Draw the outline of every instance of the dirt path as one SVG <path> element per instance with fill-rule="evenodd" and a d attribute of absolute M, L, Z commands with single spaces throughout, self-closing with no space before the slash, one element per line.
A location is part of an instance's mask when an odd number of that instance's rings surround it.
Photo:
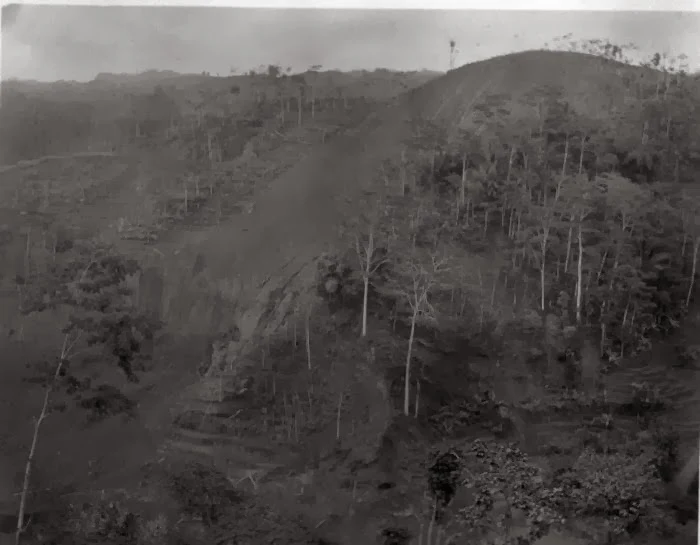
<path fill-rule="evenodd" d="M 337 242 L 337 227 L 344 217 L 358 213 L 355 197 L 374 179 L 380 161 L 396 151 L 391 148 L 402 140 L 403 121 L 393 110 L 384 115 L 371 118 L 353 134 L 343 135 L 312 151 L 310 155 L 264 187 L 256 188 L 254 213 L 233 216 L 221 225 L 186 230 L 174 229 L 154 246 L 164 255 L 163 266 L 174 279 L 186 274 L 198 253 L 205 257 L 212 291 L 223 285 L 237 284 L 238 291 L 225 294 L 241 305 L 243 311 L 237 322 L 244 340 L 266 325 L 261 318 L 269 304 L 280 304 L 275 300 L 313 281 L 314 261 L 323 250 Z M 140 406 L 146 426 L 159 431 L 172 422 L 173 414 L 181 408 L 179 399 L 198 397 L 197 390 L 208 387 L 191 373 L 198 361 L 182 361 L 154 377 L 156 396 L 148 394 Z M 172 283 L 170 297 L 195 302 L 200 295 L 194 289 L 188 294 L 188 282 Z M 182 330 L 190 331 L 197 325 L 199 330 L 215 331 L 219 324 L 191 324 L 202 317 L 183 317 Z M 236 448 L 229 445 L 226 450 L 229 461 L 248 450 L 243 444 Z M 172 452 L 173 446 L 165 446 L 161 452 Z"/>
<path fill-rule="evenodd" d="M 267 303 L 267 295 L 281 287 L 288 278 L 302 271 L 325 249 L 338 241 L 337 229 L 343 218 L 359 213 L 356 197 L 375 177 L 381 160 L 394 153 L 404 127 L 399 111 L 393 109 L 371 117 L 353 134 L 343 135 L 320 147 L 265 187 L 256 189 L 254 212 L 233 217 L 224 224 L 185 232 L 157 247 L 166 255 L 175 248 L 182 248 L 179 259 L 166 265 L 171 281 L 170 298 L 187 298 L 187 282 L 181 278 L 191 267 L 197 253 L 205 258 L 212 286 L 235 285 L 228 296 L 250 311 L 245 324 L 239 324 L 244 335 L 251 333 L 258 327 L 259 310 Z M 185 330 L 195 318 L 201 324 L 202 316 L 192 317 L 184 316 L 180 325 Z"/>

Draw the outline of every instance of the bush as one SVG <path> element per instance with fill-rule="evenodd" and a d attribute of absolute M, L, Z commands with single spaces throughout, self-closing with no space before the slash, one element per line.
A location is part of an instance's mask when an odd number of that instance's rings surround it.
<path fill-rule="evenodd" d="M 700 361 L 700 344 L 693 344 L 687 346 L 681 345 L 676 348 L 678 357 L 678 366 L 683 367 L 690 367 L 694 366 L 696 362 Z"/>
<path fill-rule="evenodd" d="M 70 347 L 80 338 L 84 338 L 88 345 L 101 345 L 114 356 L 113 361 L 121 370 L 129 381 L 138 382 L 137 372 L 144 365 L 143 345 L 149 343 L 163 324 L 138 309 L 133 303 L 133 295 L 127 279 L 140 271 L 136 261 L 117 253 L 113 247 L 90 241 L 82 241 L 59 259 L 48 264 L 44 270 L 33 271 L 29 278 L 18 280 L 21 285 L 22 313 L 27 314 L 67 306 L 71 312 L 68 323 L 62 330 L 71 339 Z M 53 370 L 48 370 L 48 377 L 52 376 Z"/>
<path fill-rule="evenodd" d="M 65 509 L 54 514 L 48 519 L 31 523 L 25 536 L 29 543 L 50 543 L 54 545 L 87 545 L 107 542 L 111 545 L 165 545 L 169 530 L 168 518 L 161 513 L 150 519 L 133 512 L 127 505 L 127 499 L 121 493 L 119 496 L 95 498 L 91 500 L 70 505 Z"/>
<path fill-rule="evenodd" d="M 644 382 L 642 383 L 632 383 L 633 392 L 630 400 L 621 404 L 617 410 L 618 414 L 636 417 L 643 429 L 648 428 L 652 421 L 663 411 L 669 407 L 669 400 L 662 395 L 660 388 Z"/>
<path fill-rule="evenodd" d="M 187 463 L 183 470 L 171 475 L 168 484 L 169 490 L 175 500 L 179 503 L 184 514 L 196 520 L 200 520 L 209 525 L 216 524 L 228 511 L 230 507 L 243 501 L 241 496 L 231 485 L 223 474 L 211 467 L 195 463 Z"/>
<path fill-rule="evenodd" d="M 669 535 L 671 518 L 665 509 L 666 503 L 663 499 L 663 487 L 654 465 L 653 455 L 649 454 L 632 457 L 624 453 L 600 454 L 587 450 L 578 459 L 571 470 L 578 484 L 566 494 L 570 507 L 567 511 L 569 516 L 603 518 L 605 522 L 602 529 L 608 542 L 619 540 L 647 531 L 662 535 Z"/>
<path fill-rule="evenodd" d="M 490 405 L 493 413 L 493 403 L 485 402 L 480 402 L 476 400 L 458 400 L 449 404 L 442 405 L 440 409 L 428 416 L 428 422 L 437 432 L 452 437 L 467 429 L 479 421 L 483 421 Z"/>
<path fill-rule="evenodd" d="M 115 415 L 122 414 L 128 417 L 135 417 L 136 404 L 118 389 L 110 385 L 104 384 L 88 392 L 88 396 L 78 399 L 78 405 L 83 409 L 88 411 L 88 420 L 91 422 L 96 422 Z"/>
<path fill-rule="evenodd" d="M 472 504 L 459 512 L 460 523 L 471 533 L 481 533 L 487 529 L 497 528 L 506 529 L 515 508 L 525 516 L 526 535 L 513 538 L 520 545 L 533 542 L 558 527 L 565 528 L 568 522 L 592 520 L 586 527 L 589 534 L 592 527 L 595 534 L 586 537 L 610 543 L 626 541 L 642 532 L 664 536 L 673 535 L 675 526 L 663 496 L 663 484 L 659 478 L 655 463 L 655 454 L 651 452 L 601 454 L 588 449 L 569 467 L 550 474 L 529 461 L 528 457 L 513 445 L 478 440 L 472 445 L 470 461 L 463 460 L 462 468 L 464 476 L 460 484 L 475 490 Z M 494 507 L 499 503 L 505 502 L 507 507 L 504 513 L 499 513 Z M 504 536 L 506 543 L 512 537 Z"/>
<path fill-rule="evenodd" d="M 475 493 L 472 506 L 460 510 L 461 519 L 470 532 L 480 533 L 487 528 L 495 527 L 504 530 L 508 525 L 513 509 L 518 509 L 525 513 L 527 530 L 526 534 L 517 538 L 507 535 L 502 538 L 507 541 L 512 539 L 520 544 L 532 543 L 548 533 L 551 527 L 561 522 L 561 517 L 553 507 L 542 501 L 545 480 L 543 470 L 529 462 L 528 457 L 513 444 L 500 444 L 494 441 L 486 441 L 476 440 L 470 451 L 478 463 L 465 471 L 466 477 L 462 484 L 474 489 Z M 496 513 L 494 508 L 500 495 L 508 505 L 505 513 Z"/>
<path fill-rule="evenodd" d="M 103 500 L 84 504 L 74 511 L 74 516 L 71 520 L 71 528 L 75 536 L 83 539 L 85 543 L 91 543 L 101 542 L 116 545 L 130 545 L 137 542 L 138 530 L 138 517 L 127 509 L 121 502 Z"/>
<path fill-rule="evenodd" d="M 662 481 L 667 483 L 671 481 L 679 469 L 679 451 L 680 435 L 674 428 L 665 427 L 657 427 L 652 434 L 652 438 L 654 445 L 653 457 L 652 462 L 658 476 Z"/>

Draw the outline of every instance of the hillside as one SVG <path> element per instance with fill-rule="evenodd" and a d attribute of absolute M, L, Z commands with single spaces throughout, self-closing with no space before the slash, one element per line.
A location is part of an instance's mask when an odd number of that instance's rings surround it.
<path fill-rule="evenodd" d="M 186 155 L 212 154 L 212 147 L 221 161 L 231 159 L 241 152 L 238 135 L 261 127 L 260 121 L 281 131 L 290 124 L 301 124 L 305 111 L 314 118 L 329 112 L 332 119 L 337 112 L 369 107 L 424 83 L 437 74 L 429 72 L 404 73 L 382 70 L 355 72 L 319 71 L 291 74 L 272 64 L 267 72 L 227 77 L 181 74 L 153 71 L 135 75 L 100 74 L 94 81 L 83 83 L 62 81 L 50 83 L 14 81 L 3 82 L 2 106 L 0 110 L 0 162 L 6 164 L 42 156 L 87 151 L 119 151 L 159 141 L 158 145 L 176 148 Z"/>
<path fill-rule="evenodd" d="M 51 379 L 33 366 L 13 373 L 34 379 L 26 408 L 15 396 L 5 396 L 13 432 L 4 453 L 19 468 L 30 439 L 30 417 L 40 411 L 44 384 L 55 384 L 55 403 L 65 406 L 39 440 L 37 482 L 53 491 L 50 500 L 35 493 L 33 512 L 63 514 L 37 524 L 43 532 L 67 532 L 58 519 L 75 517 L 64 495 L 90 499 L 91 489 L 114 489 L 92 507 L 104 525 L 82 524 L 69 535 L 73 543 L 123 538 L 138 543 L 277 543 L 441 543 L 635 543 L 647 535 L 661 543 L 691 543 L 694 529 L 670 508 L 664 488 L 677 474 L 697 436 L 696 325 L 697 197 L 692 190 L 700 148 L 699 91 L 684 78 L 587 55 L 545 51 L 514 54 L 458 68 L 384 105 L 357 103 L 341 108 L 303 94 L 295 117 L 293 92 L 272 98 L 262 128 L 238 145 L 215 133 L 234 158 L 212 159 L 211 149 L 184 162 L 174 150 L 153 149 L 162 141 L 161 127 L 147 134 L 150 144 L 123 156 L 92 158 L 72 186 L 69 170 L 54 187 L 44 163 L 6 174 L 21 211 L 32 205 L 44 214 L 32 234 L 5 241 L 20 274 L 3 275 L 10 288 L 14 277 L 28 341 L 7 341 L 14 362 L 39 358 L 31 341 L 52 322 L 77 312 L 75 326 L 109 350 L 100 356 L 73 355 L 63 380 Z M 56 229 L 68 203 L 82 191 L 90 226 L 105 237 L 113 220 L 143 206 L 135 226 L 154 235 L 145 241 L 114 237 L 115 251 L 77 235 L 64 247 Z M 87 407 L 91 424 L 66 432 Z M 182 122 L 172 143 L 192 146 Z M 149 332 L 154 316 L 164 323 L 158 336 Z M 137 365 L 150 341 L 153 355 Z M 22 194 L 22 172 L 33 181 Z M 209 110 L 211 127 L 224 119 Z M 14 211 L 11 224 L 28 221 Z M 128 528 L 127 517 L 142 517 Z"/>
<path fill-rule="evenodd" d="M 270 252 L 279 260 L 269 270 L 250 265 L 263 279 L 274 274 L 276 268 L 287 262 L 295 252 L 293 248 L 305 246 L 305 241 L 314 240 L 314 247 L 334 246 L 338 243 L 337 227 L 360 213 L 363 202 L 358 196 L 372 186 L 383 161 L 398 154 L 412 136 L 411 119 L 430 119 L 448 133 L 457 133 L 480 124 L 482 132 L 486 127 L 479 113 L 484 110 L 496 118 L 496 123 L 516 125 L 530 120 L 537 101 L 547 99 L 546 93 L 553 88 L 582 115 L 600 118 L 608 115 L 610 108 L 624 108 L 626 87 L 631 76 L 649 77 L 646 69 L 613 64 L 596 56 L 575 53 L 542 51 L 513 54 L 465 66 L 410 92 L 395 106 L 380 111 L 369 126 L 366 122 L 357 133 L 338 143 L 338 150 L 351 150 L 346 159 L 322 149 L 298 165 L 297 170 L 313 169 L 319 174 L 297 175 L 294 170 L 288 173 L 290 180 L 301 178 L 311 185 L 316 179 L 319 187 L 297 192 L 295 183 L 282 180 L 274 186 L 281 196 L 271 193 L 264 197 L 280 204 L 267 210 L 267 200 L 260 200 L 256 214 L 245 220 L 265 222 L 248 231 L 259 232 L 275 244 L 263 244 L 261 240 L 250 241 L 257 253 Z M 215 282 L 227 278 L 236 262 L 218 250 L 245 228 L 233 224 L 230 229 L 217 229 L 215 233 L 198 238 L 193 250 L 205 256 Z M 280 254 L 279 246 L 284 239 L 289 242 L 289 253 Z M 243 266 L 247 268 L 251 258 L 247 252 L 243 252 Z M 333 169 L 338 173 L 326 181 L 326 169 Z"/>
<path fill-rule="evenodd" d="M 621 108 L 625 102 L 625 97 L 637 92 L 636 88 L 640 81 L 649 81 L 652 86 L 664 75 L 647 67 L 632 66 L 598 56 L 568 51 L 530 51 L 477 62 L 452 71 L 442 78 L 436 79 L 408 93 L 406 107 L 416 115 L 448 122 L 453 126 L 464 128 L 474 124 L 475 111 L 484 106 L 502 106 L 507 109 L 514 105 L 513 118 L 531 117 L 531 109 L 537 106 L 537 102 L 545 96 L 548 89 L 557 89 L 567 101 L 581 113 L 595 118 L 607 115 L 611 107 Z"/>
<path fill-rule="evenodd" d="M 349 221 L 361 212 L 362 189 L 369 189 L 387 159 L 400 156 L 402 147 L 411 140 L 412 128 L 406 120 L 432 118 L 442 104 L 445 119 L 458 119 L 457 112 L 489 110 L 494 99 L 505 109 L 518 104 L 521 110 L 511 107 L 510 114 L 517 119 L 519 112 L 529 108 L 519 100 L 529 94 L 543 100 L 547 98 L 542 89 L 560 87 L 558 98 L 572 102 L 579 113 L 602 117 L 600 109 L 623 108 L 630 92 L 625 77 L 647 74 L 644 69 L 626 68 L 630 72 L 620 74 L 608 68 L 609 62 L 591 56 L 543 52 L 509 56 L 465 67 L 416 91 L 404 102 L 377 114 L 376 119 L 354 136 L 346 137 L 311 155 L 275 182 L 268 192 L 259 196 L 254 213 L 215 231 L 193 234 L 189 248 L 171 271 L 190 272 L 193 260 L 204 258 L 207 281 L 212 286 L 233 285 L 232 303 L 239 306 L 236 324 L 242 335 L 241 342 L 254 341 L 256 333 L 267 339 L 285 319 L 294 322 L 295 308 L 309 304 L 303 296 L 297 305 L 288 297 L 292 293 L 307 293 L 316 280 L 316 257 L 324 250 L 342 247 L 342 236 L 335 227 Z M 172 285 L 170 297 L 193 301 L 202 295 L 188 294 L 182 276 L 173 272 L 170 276 L 177 279 Z M 206 316 L 197 311 L 193 319 L 200 328 L 206 321 Z M 599 103 L 581 100 L 582 96 L 609 97 Z M 211 324 L 203 329 L 221 327 L 214 315 L 210 315 Z M 242 301 L 241 292 L 256 298 L 252 303 Z M 571 76 L 575 73 L 590 76 L 577 80 Z M 563 60 L 567 69 L 554 70 Z M 221 251 L 231 247 L 239 248 L 236 252 Z M 187 316 L 181 316 L 187 330 Z M 281 307 L 271 314 L 270 307 Z"/>
<path fill-rule="evenodd" d="M 246 291 L 249 284 L 264 286 L 251 291 L 258 300 L 247 305 L 236 295 L 236 302 L 240 305 L 237 323 L 244 343 L 256 333 L 268 340 L 277 326 L 287 320 L 295 321 L 296 309 L 309 303 L 301 299 L 297 306 L 288 298 L 291 292 L 307 293 L 315 281 L 315 259 L 321 251 L 342 247 L 343 235 L 335 228 L 339 224 L 351 224 L 368 202 L 362 199 L 362 191 L 368 189 L 378 196 L 382 193 L 375 173 L 381 172 L 387 161 L 400 156 L 403 146 L 421 146 L 424 153 L 436 145 L 434 153 L 445 153 L 445 147 L 430 129 L 418 129 L 420 142 L 413 142 L 415 127 L 405 121 L 432 119 L 438 122 L 433 131 L 463 129 L 453 122 L 465 113 L 491 112 L 498 121 L 506 120 L 493 130 L 509 131 L 535 117 L 535 127 L 541 123 L 531 111 L 533 100 L 544 111 L 542 103 L 549 100 L 567 101 L 581 115 L 595 120 L 610 119 L 612 110 L 623 111 L 640 88 L 634 85 L 650 74 L 645 68 L 619 67 L 597 57 L 572 54 L 541 52 L 508 56 L 462 68 L 413 92 L 406 101 L 378 114 L 374 125 L 360 129 L 357 140 L 351 137 L 337 142 L 338 146 L 312 155 L 277 181 L 267 194 L 261 196 L 254 214 L 214 234 L 197 236 L 190 254 L 204 256 L 209 280 L 213 285 L 225 285 L 235 270 L 237 290 Z M 243 238 L 242 251 L 229 254 L 221 251 L 239 238 Z M 523 315 L 497 325 L 499 330 L 516 329 Z M 470 213 L 482 215 L 495 205 L 486 201 Z M 491 272 L 483 271 L 487 285 L 500 282 Z M 452 246 L 452 252 L 459 251 L 457 259 L 474 260 Z M 584 167 L 595 168 L 590 158 L 584 155 Z M 499 256 L 494 255 L 486 260 L 486 267 L 492 266 Z M 556 163 L 564 151 L 561 147 L 551 158 Z M 479 297 L 477 287 L 469 287 L 470 297 Z M 571 150 L 578 166 L 580 151 Z M 449 175 L 444 161 L 440 177 Z M 177 294 L 184 297 L 182 283 L 178 283 Z M 606 97 L 597 103 L 584 97 Z M 632 175 L 638 174 L 633 165 L 626 165 Z M 517 250 L 523 246 L 513 232 Z M 509 280 L 517 279 L 523 272 L 514 272 Z M 470 175 L 477 175 L 479 165 L 474 165 Z M 276 313 L 270 313 L 270 306 L 281 306 Z M 687 176 L 691 170 L 681 170 L 677 175 Z M 183 261 L 177 268 L 190 271 Z M 491 321 L 505 319 L 492 314 Z M 203 316 L 197 313 L 197 323 L 201 324 Z M 327 175 L 330 169 L 336 173 L 331 179 Z M 305 190 L 296 193 L 300 183 Z M 443 185 L 439 191 L 451 191 Z M 633 394 L 623 389 L 623 396 Z M 453 121 L 447 126 L 442 119 Z M 273 323 L 265 323 L 266 315 Z M 552 244 L 566 243 L 560 239 Z M 624 162 L 626 152 L 620 152 Z"/>

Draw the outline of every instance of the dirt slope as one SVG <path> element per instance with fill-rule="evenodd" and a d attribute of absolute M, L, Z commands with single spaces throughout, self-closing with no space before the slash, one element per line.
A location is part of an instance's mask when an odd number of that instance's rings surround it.
<path fill-rule="evenodd" d="M 182 330 L 215 331 L 221 327 L 212 311 L 213 302 L 202 302 L 202 292 L 191 288 L 187 277 L 198 254 L 204 256 L 208 268 L 210 293 L 219 293 L 239 307 L 236 319 L 244 340 L 275 324 L 266 323 L 270 306 L 290 303 L 284 296 L 304 291 L 313 280 L 314 260 L 324 249 L 338 243 L 337 227 L 344 217 L 357 213 L 356 205 L 348 204 L 371 182 L 382 159 L 399 156 L 403 141 L 408 135 L 407 120 L 412 116 L 434 117 L 455 128 L 468 119 L 471 109 L 491 95 L 502 94 L 513 100 L 542 85 L 561 86 L 582 110 L 595 114 L 606 100 L 622 100 L 623 72 L 636 69 L 615 65 L 587 55 L 550 52 L 528 52 L 498 58 L 470 65 L 429 83 L 368 120 L 353 134 L 342 136 L 323 146 L 274 181 L 257 195 L 254 214 L 238 216 L 226 225 L 185 234 L 181 242 L 183 248 L 178 259 L 167 266 L 169 302 L 182 301 L 193 312 L 169 316 Z M 277 317 L 287 309 L 277 309 Z"/>
<path fill-rule="evenodd" d="M 240 303 L 245 310 L 250 310 L 248 319 L 239 324 L 244 335 L 253 331 L 257 325 L 256 318 L 267 303 L 266 295 L 284 285 L 288 279 L 308 267 L 323 249 L 337 241 L 337 227 L 342 217 L 353 213 L 351 202 L 372 179 L 381 160 L 397 151 L 404 129 L 402 110 L 391 108 L 369 118 L 354 134 L 340 136 L 317 150 L 255 195 L 255 208 L 252 214 L 238 216 L 225 225 L 182 234 L 180 258 L 166 266 L 169 306 L 174 308 L 177 299 L 195 298 L 187 289 L 187 276 L 198 253 L 206 259 L 211 290 L 222 290 L 223 295 Z M 181 321 L 179 325 L 185 329 L 202 325 L 202 316 L 166 317 Z M 302 284 L 309 275 L 300 275 Z M 218 324 L 209 324 L 214 330 Z"/>
<path fill-rule="evenodd" d="M 504 95 L 517 99 L 536 87 L 546 85 L 561 86 L 587 110 L 597 111 L 601 100 L 610 100 L 612 90 L 622 97 L 622 73 L 631 68 L 609 63 L 597 57 L 574 53 L 533 51 L 504 56 L 464 66 L 405 95 L 392 106 L 368 119 L 355 134 L 343 136 L 321 147 L 258 194 L 254 214 L 238 217 L 226 225 L 186 234 L 182 242 L 181 259 L 166 266 L 171 301 L 196 298 L 187 288 L 187 271 L 191 269 L 197 254 L 203 254 L 209 267 L 211 288 L 249 309 L 253 301 L 243 301 L 239 293 L 258 298 L 260 284 L 273 276 L 276 281 L 265 283 L 265 291 L 272 291 L 282 286 L 286 278 L 301 270 L 328 245 L 337 240 L 336 228 L 342 217 L 352 214 L 352 207 L 345 204 L 346 199 L 353 200 L 365 184 L 371 183 L 381 160 L 387 157 L 397 157 L 409 130 L 403 122 L 414 116 L 437 118 L 452 128 L 469 125 L 471 109 L 493 95 Z M 188 324 L 215 326 L 200 313 L 176 318 L 186 330 Z M 256 326 L 256 310 L 244 326 L 250 333 Z"/>

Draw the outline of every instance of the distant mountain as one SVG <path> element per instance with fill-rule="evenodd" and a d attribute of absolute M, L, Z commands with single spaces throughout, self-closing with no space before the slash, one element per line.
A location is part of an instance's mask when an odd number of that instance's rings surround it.
<path fill-rule="evenodd" d="M 253 83 L 273 82 L 266 75 L 260 74 L 254 76 L 248 75 L 215 76 L 206 74 L 183 74 L 168 70 L 150 70 L 139 74 L 116 73 L 100 73 L 91 82 L 79 82 L 73 81 L 41 82 L 30 80 L 12 80 L 3 82 L 3 91 L 16 92 L 58 101 L 69 100 L 101 100 L 114 98 L 115 92 L 120 93 L 146 94 L 152 92 L 158 85 L 187 95 L 203 93 L 218 93 L 235 87 L 248 88 Z M 335 92 L 340 88 L 347 97 L 356 97 L 363 96 L 376 100 L 386 100 L 401 93 L 420 86 L 442 74 L 428 70 L 407 72 L 394 71 L 386 69 L 378 69 L 373 71 L 359 70 L 344 72 L 334 70 L 314 72 L 309 71 L 299 74 L 290 74 L 290 76 L 304 77 L 306 81 L 316 86 L 319 92 Z"/>
<path fill-rule="evenodd" d="M 104 81 L 110 83 L 115 83 L 120 84 L 134 82 L 146 82 L 153 83 L 183 76 L 183 74 L 169 70 L 149 70 L 144 72 L 136 74 L 124 73 L 114 74 L 116 73 L 100 73 L 94 78 L 93 82 L 100 82 Z"/>

